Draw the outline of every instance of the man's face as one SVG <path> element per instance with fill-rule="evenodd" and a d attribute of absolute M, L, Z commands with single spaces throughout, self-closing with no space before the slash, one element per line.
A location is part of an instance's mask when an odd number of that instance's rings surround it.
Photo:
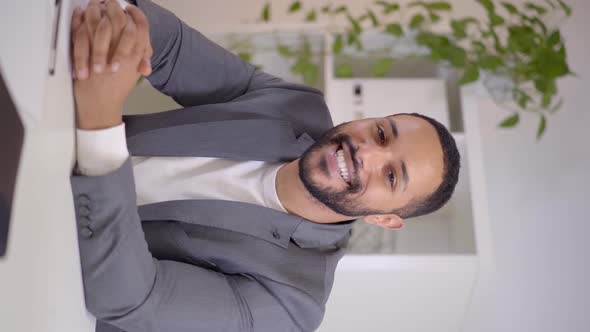
<path fill-rule="evenodd" d="M 437 133 L 434 127 L 424 119 L 408 115 L 397 115 L 381 118 L 372 118 L 344 123 L 328 131 L 304 153 L 299 162 L 299 175 L 307 190 L 318 200 L 339 214 L 351 217 L 361 217 L 373 214 L 386 214 L 403 207 L 414 199 L 419 199 L 432 193 L 441 184 L 443 172 L 443 154 Z"/>

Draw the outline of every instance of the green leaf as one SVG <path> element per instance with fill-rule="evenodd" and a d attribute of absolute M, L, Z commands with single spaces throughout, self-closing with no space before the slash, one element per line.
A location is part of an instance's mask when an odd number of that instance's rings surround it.
<path fill-rule="evenodd" d="M 502 17 L 494 13 L 493 13 L 489 15 L 490 24 L 493 26 L 496 26 L 501 25 L 505 23 L 505 19 Z"/>
<path fill-rule="evenodd" d="M 270 19 L 270 3 L 267 2 L 264 7 L 261 15 L 262 19 L 264 22 L 268 22 Z"/>
<path fill-rule="evenodd" d="M 376 77 L 384 77 L 390 70 L 393 65 L 395 59 L 391 58 L 382 58 L 384 59 L 379 59 L 371 68 L 371 70 L 372 74 Z"/>
<path fill-rule="evenodd" d="M 333 54 L 337 55 L 340 54 L 343 48 L 343 39 L 341 34 L 337 34 L 334 40 L 332 50 L 333 50 Z"/>
<path fill-rule="evenodd" d="M 300 10 L 301 8 L 301 2 L 299 1 L 294 1 L 290 6 L 288 11 L 289 13 L 293 13 Z"/>
<path fill-rule="evenodd" d="M 538 47 L 534 40 L 541 37 L 531 27 L 527 26 L 512 26 L 508 28 L 509 35 L 508 38 L 508 49 L 514 52 L 520 52 L 529 55 Z"/>
<path fill-rule="evenodd" d="M 527 103 L 533 99 L 527 94 L 523 91 L 517 88 L 513 90 L 513 97 L 516 101 L 521 109 L 525 110 L 527 107 Z"/>
<path fill-rule="evenodd" d="M 535 57 L 530 64 L 538 74 L 545 78 L 550 80 L 558 78 L 569 74 L 570 70 L 565 58 L 559 51 L 555 51 L 551 49 L 545 48 L 535 52 Z"/>
<path fill-rule="evenodd" d="M 398 23 L 391 23 L 386 26 L 385 31 L 387 33 L 397 37 L 401 37 L 403 34 L 403 30 L 400 24 Z"/>
<path fill-rule="evenodd" d="M 559 4 L 564 11 L 567 16 L 571 16 L 572 11 L 570 6 L 568 6 L 565 2 L 561 0 L 557 0 Z"/>
<path fill-rule="evenodd" d="M 549 94 L 553 95 L 553 94 L 557 93 L 557 88 L 556 81 L 553 79 L 538 79 L 534 81 L 535 88 L 541 93 L 544 94 Z"/>
<path fill-rule="evenodd" d="M 290 57 L 294 55 L 293 51 L 292 51 L 285 45 L 279 44 L 277 47 L 277 51 L 281 56 L 286 57 Z"/>
<path fill-rule="evenodd" d="M 400 5 L 398 4 L 389 4 L 386 8 L 385 6 L 383 13 L 385 14 L 389 14 L 396 11 L 400 10 Z"/>
<path fill-rule="evenodd" d="M 338 78 L 349 78 L 353 76 L 353 72 L 352 67 L 350 64 L 340 64 L 336 66 L 335 75 Z"/>
<path fill-rule="evenodd" d="M 553 47 L 557 45 L 561 42 L 561 36 L 559 30 L 555 31 L 548 37 L 547 41 L 547 45 L 552 48 Z"/>
<path fill-rule="evenodd" d="M 313 22 L 316 21 L 316 11 L 313 9 L 309 11 L 305 19 L 305 21 L 309 22 Z"/>
<path fill-rule="evenodd" d="M 432 23 L 436 23 L 436 22 L 440 21 L 441 17 L 438 15 L 433 13 L 429 13 L 429 17 Z"/>
<path fill-rule="evenodd" d="M 451 27 L 453 30 L 453 34 L 455 38 L 460 39 L 467 37 L 467 35 L 465 31 L 465 25 L 463 24 L 459 21 L 455 20 L 451 20 Z"/>
<path fill-rule="evenodd" d="M 450 11 L 452 8 L 451 4 L 447 2 L 441 1 L 436 1 L 438 2 L 433 2 L 427 5 L 427 6 L 430 10 L 441 11 Z"/>
<path fill-rule="evenodd" d="M 505 128 L 510 128 L 515 126 L 519 121 L 519 113 L 514 113 L 514 114 L 503 120 L 499 125 L 500 127 Z"/>
<path fill-rule="evenodd" d="M 347 12 L 347 7 L 344 5 L 340 5 L 342 6 L 337 7 L 334 11 L 333 13 L 335 14 Z"/>
<path fill-rule="evenodd" d="M 251 53 L 247 52 L 239 52 L 238 55 L 240 58 L 247 62 L 250 62 L 252 57 Z"/>
<path fill-rule="evenodd" d="M 526 3 L 525 4 L 525 8 L 536 12 L 538 15 L 542 15 L 546 13 L 547 12 L 546 8 L 545 8 L 534 3 L 528 2 Z"/>
<path fill-rule="evenodd" d="M 467 59 L 467 52 L 463 49 L 460 47 L 451 46 L 445 53 L 449 55 L 445 58 L 451 63 L 451 66 L 458 68 L 464 67 Z"/>
<path fill-rule="evenodd" d="M 505 64 L 504 63 L 504 62 L 500 57 L 492 55 L 487 55 L 480 58 L 478 64 L 482 69 L 490 70 L 492 71 Z"/>
<path fill-rule="evenodd" d="M 543 135 L 545 131 L 546 127 L 546 118 L 544 114 L 541 114 L 539 125 L 537 131 L 537 139 L 540 139 Z"/>
<path fill-rule="evenodd" d="M 363 49 L 363 46 L 359 38 L 359 35 L 353 32 L 349 32 L 348 35 L 348 39 L 347 41 L 348 45 L 355 45 L 357 51 L 358 50 L 359 51 Z"/>
<path fill-rule="evenodd" d="M 458 39 L 462 39 L 466 37 L 467 37 L 466 30 L 467 25 L 471 23 L 478 23 L 478 22 L 475 18 L 471 17 L 469 17 L 459 20 L 451 20 L 451 27 L 453 30 L 453 35 Z"/>
<path fill-rule="evenodd" d="M 490 0 L 478 0 L 479 3 L 489 12 L 493 12 L 495 8 L 494 3 Z"/>
<path fill-rule="evenodd" d="M 513 5 L 509 3 L 505 2 L 502 2 L 501 4 L 509 13 L 514 15 L 518 15 L 519 13 L 518 9 Z"/>
<path fill-rule="evenodd" d="M 331 8 L 331 4 L 327 4 L 329 5 L 326 5 L 321 8 L 321 12 L 325 14 L 330 12 Z"/>
<path fill-rule="evenodd" d="M 303 58 L 299 58 L 291 67 L 290 69 L 293 74 L 302 74 L 309 63 L 309 61 L 308 60 Z"/>
<path fill-rule="evenodd" d="M 362 29 L 358 21 L 351 16 L 349 15 L 347 15 L 348 19 L 352 26 L 353 30 L 355 34 L 360 34 L 362 31 Z"/>
<path fill-rule="evenodd" d="M 383 6 L 383 13 L 386 14 L 396 10 L 399 10 L 399 5 L 395 4 L 396 7 L 397 5 L 397 9 L 390 9 L 393 5 L 385 1 L 375 1 L 375 4 L 380 5 L 382 8 Z"/>
<path fill-rule="evenodd" d="M 548 94 L 542 94 L 542 100 L 541 107 L 543 108 L 547 108 L 550 106 L 553 96 L 553 94 L 546 93 Z"/>
<path fill-rule="evenodd" d="M 479 78 L 479 71 L 476 65 L 469 65 L 467 66 L 466 66 L 462 77 L 459 82 L 460 85 L 464 85 L 477 81 Z"/>
<path fill-rule="evenodd" d="M 425 19 L 424 15 L 420 14 L 417 14 L 413 16 L 410 22 L 410 28 L 414 29 L 418 29 L 422 24 L 425 20 Z"/>
<path fill-rule="evenodd" d="M 308 63 L 305 67 L 303 73 L 303 79 L 304 83 L 310 85 L 314 85 L 317 83 L 318 79 L 318 66 L 314 64 L 310 63 Z"/>
<path fill-rule="evenodd" d="M 438 48 L 450 46 L 450 42 L 448 38 L 444 36 L 440 36 L 433 33 L 427 32 L 419 33 L 416 38 L 416 42 L 420 45 L 427 46 L 431 48 Z"/>
<path fill-rule="evenodd" d="M 374 11 L 368 10 L 367 14 L 371 20 L 373 27 L 375 27 L 379 26 L 379 22 L 377 18 L 373 12 Z"/>

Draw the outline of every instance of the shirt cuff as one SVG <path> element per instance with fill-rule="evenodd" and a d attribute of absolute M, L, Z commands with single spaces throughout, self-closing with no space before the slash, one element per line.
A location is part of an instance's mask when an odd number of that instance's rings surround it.
<path fill-rule="evenodd" d="M 120 125 L 109 128 L 97 130 L 90 130 L 76 129 L 77 143 L 77 173 L 88 176 L 98 176 L 105 175 L 121 167 L 129 156 L 126 143 L 125 128 L 125 124 L 123 121 Z"/>

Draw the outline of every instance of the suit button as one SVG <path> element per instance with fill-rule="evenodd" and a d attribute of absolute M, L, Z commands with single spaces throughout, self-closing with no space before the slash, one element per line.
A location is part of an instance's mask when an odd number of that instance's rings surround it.
<path fill-rule="evenodd" d="M 89 226 L 91 223 L 91 221 L 89 217 L 87 216 L 83 216 L 79 218 L 79 223 L 83 226 Z"/>
<path fill-rule="evenodd" d="M 90 214 L 90 210 L 89 206 L 85 205 L 80 207 L 79 207 L 78 211 L 81 216 L 88 216 Z"/>
<path fill-rule="evenodd" d="M 84 194 L 80 194 L 82 195 L 78 195 L 78 202 L 83 205 L 88 205 L 90 202 L 90 200 L 88 196 Z"/>
<path fill-rule="evenodd" d="M 275 239 L 279 240 L 281 237 L 279 232 L 277 231 L 279 230 L 274 229 L 276 230 L 273 230 L 272 234 Z"/>
<path fill-rule="evenodd" d="M 87 238 L 91 238 L 93 236 L 93 232 L 89 227 L 85 227 L 81 229 L 80 233 L 83 237 Z"/>

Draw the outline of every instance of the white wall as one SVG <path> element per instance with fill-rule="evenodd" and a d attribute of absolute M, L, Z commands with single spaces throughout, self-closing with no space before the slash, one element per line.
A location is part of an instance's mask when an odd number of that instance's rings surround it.
<path fill-rule="evenodd" d="M 566 101 L 562 111 L 549 118 L 547 132 L 541 142 L 535 142 L 536 119 L 527 119 L 515 129 L 506 131 L 497 129 L 496 124 L 507 114 L 489 102 L 483 102 L 481 112 L 485 164 L 488 177 L 487 185 L 495 254 L 495 272 L 483 271 L 475 290 L 475 295 L 463 331 L 468 332 L 548 332 L 552 331 L 580 332 L 590 330 L 590 287 L 586 284 L 590 277 L 590 258 L 586 257 L 590 249 L 590 243 L 587 239 L 590 233 L 590 112 L 590 47 L 585 38 L 590 29 L 590 2 L 583 0 L 570 0 L 575 13 L 564 29 L 570 64 L 579 77 L 563 79 L 558 83 Z M 235 31 L 236 25 L 258 17 L 264 0 L 203 0 L 199 1 L 161 0 L 156 1 L 169 8 L 195 27 L 206 32 Z M 465 15 L 481 15 L 481 11 L 474 1 L 456 0 L 451 2 Z M 363 8 L 371 0 L 346 0 L 338 3 L 347 3 L 354 9 Z M 273 7 L 285 12 L 290 1 L 272 1 Z M 351 302 L 351 313 L 363 310 Z M 283 23 L 284 14 L 279 17 Z"/>

